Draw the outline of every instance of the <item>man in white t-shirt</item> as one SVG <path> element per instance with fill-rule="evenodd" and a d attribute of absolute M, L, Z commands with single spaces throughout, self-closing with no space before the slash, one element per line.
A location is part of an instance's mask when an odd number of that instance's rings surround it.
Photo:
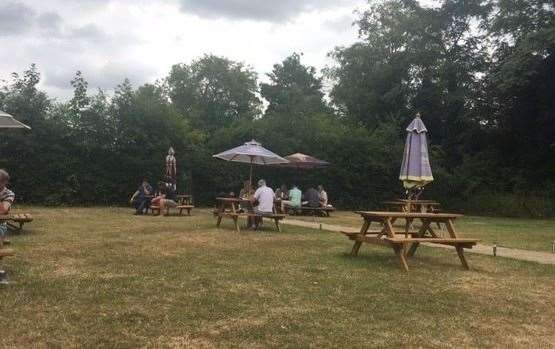
<path fill-rule="evenodd" d="M 258 188 L 255 192 L 251 200 L 253 201 L 257 201 L 258 205 L 254 207 L 254 212 L 262 215 L 269 214 L 273 213 L 275 194 L 271 188 L 267 186 L 265 180 L 262 179 L 258 181 Z M 254 228 L 256 229 L 262 222 L 262 217 L 254 217 Z"/>
<path fill-rule="evenodd" d="M 273 213 L 275 195 L 273 190 L 267 186 L 265 181 L 266 180 L 262 179 L 258 181 L 258 188 L 255 192 L 253 198 L 258 202 L 258 206 L 254 207 L 255 212 L 261 214 L 269 214 Z"/>

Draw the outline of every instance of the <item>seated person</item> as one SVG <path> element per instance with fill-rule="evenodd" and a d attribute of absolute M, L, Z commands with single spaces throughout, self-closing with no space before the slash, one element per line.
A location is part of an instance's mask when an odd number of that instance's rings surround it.
<path fill-rule="evenodd" d="M 285 213 L 287 208 L 297 208 L 301 207 L 301 203 L 302 193 L 300 189 L 295 185 L 293 185 L 293 188 L 289 191 L 288 196 L 288 200 L 282 200 L 281 203 L 281 213 Z"/>
<path fill-rule="evenodd" d="M 133 205 L 136 210 L 135 215 L 139 215 L 146 214 L 150 205 L 150 198 L 149 196 L 153 194 L 153 189 L 150 185 L 146 179 L 143 179 L 141 184 L 137 190 L 133 195 L 130 200 L 131 204 Z"/>
<path fill-rule="evenodd" d="M 176 207 L 177 205 L 175 199 L 176 193 L 164 182 L 159 181 L 158 184 L 158 189 L 154 197 L 151 202 L 152 205 L 158 205 L 161 213 L 166 207 Z"/>
<path fill-rule="evenodd" d="M 9 175 L 6 170 L 0 169 L 0 215 L 8 215 L 15 198 L 15 194 L 5 186 L 9 183 Z M 7 237 L 8 227 L 5 222 L 0 224 L 0 245 L 10 242 L 5 238 Z M 7 274 L 4 270 L 0 270 L 0 284 L 4 284 L 7 283 Z"/>
<path fill-rule="evenodd" d="M 8 215 L 15 198 L 15 194 L 11 190 L 6 187 L 9 181 L 9 175 L 7 171 L 0 169 L 0 215 Z M 8 229 L 6 222 L 0 224 L 0 240 L 6 240 Z"/>
<path fill-rule="evenodd" d="M 277 201 L 278 200 L 288 200 L 289 197 L 288 192 L 287 186 L 284 184 L 282 184 L 280 188 L 277 189 L 275 193 Z"/>
<path fill-rule="evenodd" d="M 252 185 L 251 187 L 251 182 L 247 180 L 243 182 L 243 188 L 240 190 L 238 199 L 246 200 L 239 204 L 239 212 L 252 211 L 252 206 L 250 203 L 250 199 L 253 194 Z M 249 226 L 252 224 L 248 224 Z M 247 201 L 249 202 L 244 202 Z"/>
<path fill-rule="evenodd" d="M 320 207 L 320 196 L 319 192 L 315 189 L 311 187 L 305 193 L 304 198 L 303 205 L 308 207 L 315 208 Z"/>
<path fill-rule="evenodd" d="M 170 176 L 166 176 L 165 182 L 169 189 L 170 189 L 174 192 L 177 193 L 177 182 L 174 178 Z"/>
<path fill-rule="evenodd" d="M 244 187 L 240 190 L 239 197 L 239 198 L 243 199 L 247 199 L 251 197 L 253 194 L 253 193 L 250 181 L 244 181 L 243 186 Z"/>
<path fill-rule="evenodd" d="M 320 197 L 320 206 L 323 207 L 331 207 L 331 205 L 329 205 L 328 196 L 328 195 L 323 186 L 324 185 L 320 185 L 318 186 L 318 190 Z"/>
<path fill-rule="evenodd" d="M 265 181 L 266 180 L 262 179 L 258 181 L 258 188 L 255 192 L 251 199 L 251 202 L 256 202 L 259 204 L 254 207 L 254 212 L 262 215 L 269 214 L 273 214 L 274 202 L 275 196 L 274 192 L 271 188 L 267 186 Z M 261 217 L 255 217 L 255 228 L 259 226 L 262 221 Z"/>
<path fill-rule="evenodd" d="M 171 182 L 166 182 L 166 189 L 167 191 L 166 196 L 167 202 L 165 203 L 170 205 L 170 207 L 174 207 L 177 206 L 177 191 L 175 183 L 175 181 Z M 175 205 L 176 206 L 172 206 L 173 204 L 169 202 L 172 201 Z"/>

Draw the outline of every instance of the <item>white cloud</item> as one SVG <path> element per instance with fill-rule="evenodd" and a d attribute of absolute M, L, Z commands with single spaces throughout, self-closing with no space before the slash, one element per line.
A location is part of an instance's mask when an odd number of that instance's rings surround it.
<path fill-rule="evenodd" d="M 17 35 L 26 32 L 32 26 L 35 15 L 34 11 L 29 7 L 25 6 L 24 4 L 13 2 L 7 2 L 0 5 L 0 36 Z"/>
<path fill-rule="evenodd" d="M 7 79 L 11 72 L 24 70 L 32 63 L 36 63 L 44 78 L 41 87 L 61 99 L 69 97 L 72 92 L 69 82 L 77 70 L 82 71 L 91 89 L 99 87 L 110 91 L 127 76 L 135 86 L 164 77 L 173 64 L 190 61 L 207 53 L 214 53 L 252 66 L 263 80 L 272 66 L 293 52 L 304 52 L 303 62 L 321 68 L 328 63 L 327 53 L 338 45 L 348 45 L 356 39 L 356 29 L 349 24 L 355 19 L 353 0 L 327 0 L 285 1 L 284 6 L 277 3 L 274 14 L 262 16 L 262 21 L 249 17 L 242 6 L 255 1 L 229 0 L 239 6 L 233 10 L 229 6 L 218 16 L 202 16 L 200 10 L 193 14 L 187 12 L 185 0 L 85 0 L 68 2 L 64 0 L 23 0 L 8 3 L 15 20 L 0 24 L 0 46 L 5 54 L 0 61 L 0 79 Z M 260 15 L 264 5 L 248 10 Z M 216 4 L 215 0 L 211 0 L 203 6 Z M 242 13 L 225 15 L 226 11 Z"/>
<path fill-rule="evenodd" d="M 354 2 L 351 0 L 284 0 L 276 1 L 254 0 L 180 0 L 182 10 L 188 14 L 195 14 L 207 18 L 247 19 L 255 21 L 262 20 L 273 22 L 285 22 L 303 13 L 310 12 L 343 5 L 350 5 Z"/>

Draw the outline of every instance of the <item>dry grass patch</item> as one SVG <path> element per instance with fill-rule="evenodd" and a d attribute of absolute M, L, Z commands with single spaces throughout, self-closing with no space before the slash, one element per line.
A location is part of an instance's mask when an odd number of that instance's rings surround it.
<path fill-rule="evenodd" d="M 28 208 L 38 219 L 29 225 L 25 233 L 11 238 L 18 255 L 2 261 L 14 284 L 1 288 L 0 347 L 193 347 L 366 347 L 370 346 L 461 347 L 549 346 L 553 341 L 555 305 L 551 290 L 555 287 L 554 267 L 484 256 L 468 255 L 473 271 L 462 271 L 455 252 L 423 247 L 411 262 L 411 274 L 402 273 L 390 249 L 364 246 L 358 258 L 349 257 L 351 243 L 339 234 L 287 226 L 281 234 L 268 227 L 260 232 L 244 231 L 238 235 L 227 222 L 218 230 L 208 210 L 196 210 L 193 217 L 131 217 L 131 210 L 119 208 L 90 208 L 60 209 Z"/>

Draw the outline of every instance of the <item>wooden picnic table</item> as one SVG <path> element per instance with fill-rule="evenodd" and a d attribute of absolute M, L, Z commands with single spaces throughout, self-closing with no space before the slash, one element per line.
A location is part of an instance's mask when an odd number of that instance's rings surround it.
<path fill-rule="evenodd" d="M 217 217 L 217 227 L 219 227 L 223 218 L 231 218 L 237 231 L 240 232 L 240 229 L 238 221 L 239 217 L 254 218 L 256 217 L 261 218 L 269 218 L 274 220 L 277 230 L 281 233 L 280 220 L 286 217 L 282 214 L 259 214 L 254 212 L 251 201 L 239 198 L 234 198 L 216 197 L 217 207 L 213 214 Z M 240 204 L 243 211 L 239 208 Z"/>
<path fill-rule="evenodd" d="M 189 194 L 176 194 L 177 202 L 180 205 L 193 205 L 193 196 Z"/>
<path fill-rule="evenodd" d="M 421 242 L 454 246 L 462 265 L 466 269 L 470 269 L 464 255 L 464 248 L 472 248 L 479 240 L 458 237 L 454 225 L 454 221 L 463 215 L 448 213 L 395 212 L 387 211 L 356 211 L 355 213 L 360 214 L 363 219 L 363 223 L 359 232 L 342 232 L 351 240 L 355 241 L 351 252 L 352 256 L 356 256 L 363 242 L 372 244 L 383 245 L 392 247 L 399 260 L 402 268 L 408 272 L 407 258 L 413 256 Z M 416 220 L 420 220 L 422 224 L 418 230 L 409 230 L 409 224 L 405 224 L 405 229 L 402 231 L 395 231 L 393 224 L 394 219 Z M 443 223 L 450 237 L 442 237 L 435 232 L 431 225 L 435 223 L 439 225 Z M 373 222 L 380 224 L 380 229 L 375 231 L 370 231 L 369 228 Z"/>

